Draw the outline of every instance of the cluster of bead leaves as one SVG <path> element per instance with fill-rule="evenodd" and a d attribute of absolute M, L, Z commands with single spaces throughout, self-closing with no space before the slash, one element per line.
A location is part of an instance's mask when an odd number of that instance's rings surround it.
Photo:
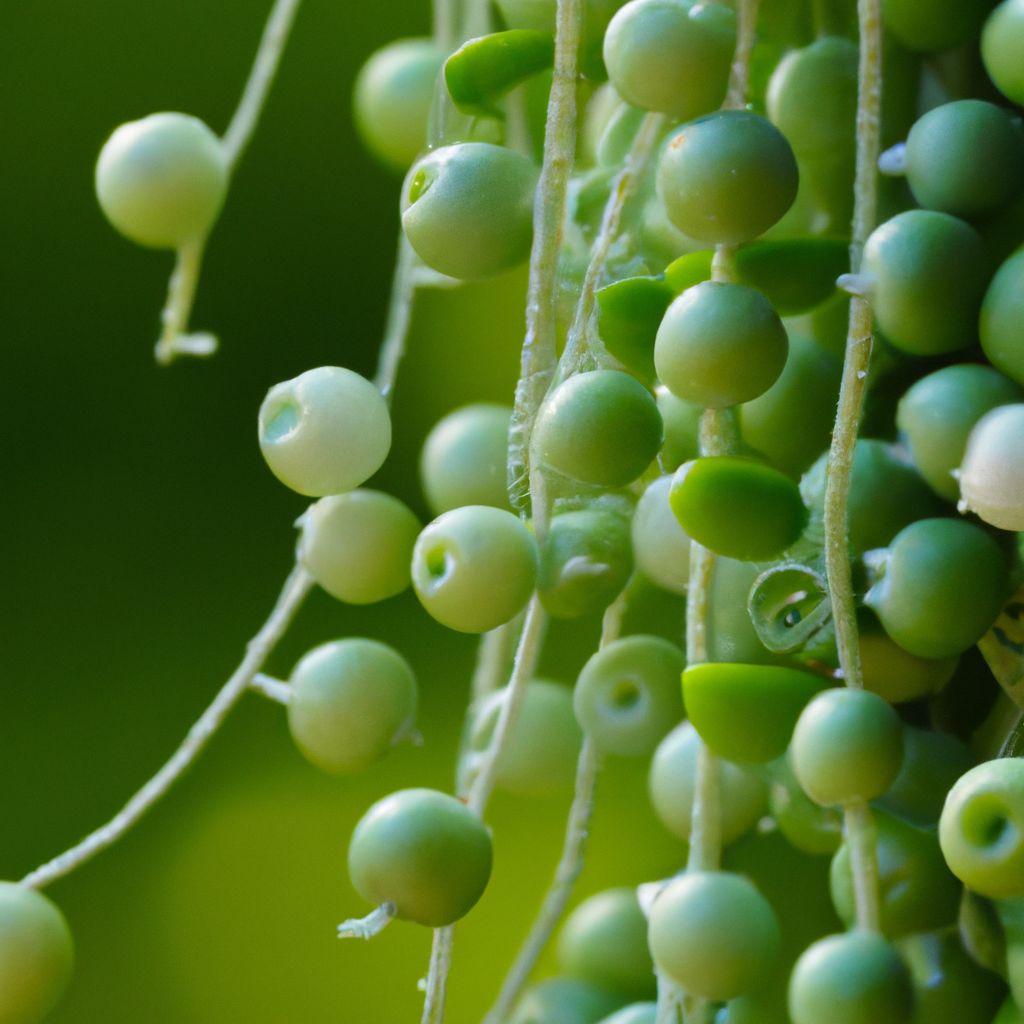
<path fill-rule="evenodd" d="M 376 381 L 327 365 L 271 388 L 259 411 L 259 445 L 274 476 L 314 502 L 301 519 L 296 567 L 244 660 L 170 760 L 111 821 L 19 882 L 0 883 L 0 1021 L 31 1024 L 54 1006 L 72 974 L 72 939 L 60 911 L 38 891 L 116 841 L 176 781 L 248 689 L 285 704 L 294 743 L 313 765 L 339 775 L 363 770 L 416 733 L 417 687 L 413 667 L 388 644 L 355 637 L 326 642 L 305 654 L 286 683 L 260 674 L 263 661 L 314 584 L 349 604 L 378 603 L 411 587 L 437 623 L 482 638 L 454 794 L 406 788 L 371 806 L 353 833 L 347 862 L 353 886 L 375 909 L 338 927 L 340 936 L 373 937 L 396 917 L 435 929 L 422 1021 L 441 1022 L 455 925 L 482 897 L 493 867 L 486 808 L 495 786 L 524 796 L 567 785 L 575 791 L 556 877 L 490 1012 L 486 1024 L 794 1023 L 1020 1022 L 1024 1001 L 1024 759 L 1016 757 L 1024 695 L 1024 602 L 1013 600 L 1024 530 L 1024 329 L 1024 130 L 1007 103 L 1024 105 L 1024 2 L 865 0 L 792 5 L 661 0 L 497 0 L 496 11 L 438 0 L 435 38 L 398 41 L 370 57 L 357 82 L 354 111 L 364 142 L 383 163 L 405 172 L 394 298 Z M 202 254 L 273 77 L 298 1 L 278 0 L 237 113 L 223 139 L 194 117 L 162 112 L 116 129 L 96 165 L 96 195 L 111 225 L 136 243 L 177 252 L 157 358 L 211 354 L 215 339 L 186 332 Z M 396 497 L 365 487 L 391 450 L 390 401 L 417 289 L 488 277 L 530 261 L 522 374 L 511 405 L 476 404 L 452 411 L 427 436 L 420 461 L 423 492 L 436 518 L 426 526 Z M 659 821 L 688 844 L 688 863 L 671 879 L 605 891 L 581 903 L 561 927 L 558 978 L 528 987 L 535 964 L 565 914 L 582 863 L 598 773 L 613 757 L 650 757 L 650 798 Z M 831 905 L 848 930 L 804 937 L 766 875 L 731 845 L 753 830 L 794 873 L 804 858 L 831 855 Z M 536 677 L 540 647 L 561 621 L 600 616 L 601 642 L 571 687 Z M 673 637 L 626 629 L 626 618 L 644 600 L 680 611 Z M 975 99 L 934 55 L 954 49 L 966 67 L 982 67 L 996 88 Z M 957 720 L 968 704 L 981 728 Z"/>

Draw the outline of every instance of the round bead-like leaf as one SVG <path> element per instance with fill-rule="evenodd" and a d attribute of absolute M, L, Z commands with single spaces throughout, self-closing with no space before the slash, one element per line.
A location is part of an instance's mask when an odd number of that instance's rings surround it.
<path fill-rule="evenodd" d="M 427 126 L 437 78 L 444 60 L 444 53 L 430 38 L 406 38 L 392 42 L 373 53 L 359 70 L 354 89 L 354 105 L 355 125 L 363 142 L 373 155 L 385 164 L 403 173 L 427 146 Z"/>
<path fill-rule="evenodd" d="M 877 695 L 864 690 L 841 688 L 826 691 L 813 698 L 800 715 L 793 734 L 790 753 L 793 770 L 804 791 L 817 803 L 827 806 L 870 800 L 883 794 L 899 773 L 903 755 L 903 738 L 901 721 L 890 705 Z"/>
<path fill-rule="evenodd" d="M 652 954 L 657 965 L 692 995 L 716 1001 L 728 1000 L 755 989 L 768 976 L 778 957 L 781 942 L 778 922 L 770 905 L 751 882 L 743 876 L 724 872 L 688 872 L 669 884 L 654 901 L 649 920 L 649 940 Z"/>
<path fill-rule="evenodd" d="M 1004 406 L 986 414 L 977 424 L 970 435 L 959 476 L 960 490 L 967 508 L 986 522 L 1003 530 L 1024 532 L 1024 403 Z"/>
<path fill-rule="evenodd" d="M 636 379 L 625 373 L 612 370 L 595 370 L 573 375 L 559 385 L 542 406 L 534 428 L 533 448 L 544 464 L 572 479 L 602 487 L 622 487 L 639 477 L 655 458 L 662 442 L 663 424 L 654 398 Z"/>
<path fill-rule="evenodd" d="M 948 794 L 939 823 L 939 838 L 943 854 L 951 870 L 968 888 L 993 899 L 1024 897 L 1024 758 L 1003 758 L 981 764 L 965 773 Z"/>
<path fill-rule="evenodd" d="M 750 401 L 765 393 L 779 377 L 785 365 L 788 351 L 788 337 L 779 316 L 761 293 L 744 285 L 708 281 L 688 289 L 668 307 L 657 333 L 654 356 L 659 379 L 677 396 L 704 407 L 722 408 Z"/>
<path fill-rule="evenodd" d="M 617 91 L 626 101 L 645 110 L 663 112 L 683 121 L 716 111 L 725 98 L 736 40 L 736 18 L 732 11 L 721 6 L 669 0 L 631 0 L 618 11 L 609 23 L 604 42 L 604 57 L 610 80 Z"/>
<path fill-rule="evenodd" d="M 222 142 L 200 119 L 181 113 L 162 112 L 119 126 L 103 146 L 96 166 L 95 185 L 100 206 L 111 224 L 125 237 L 148 247 L 174 249 L 203 238 L 213 225 L 225 200 L 229 172 Z"/>
<path fill-rule="evenodd" d="M 13 882 L 0 882 L 0 1021 L 4 1024 L 36 1024 L 44 1018 L 60 999 L 71 977 L 74 961 L 74 949 L 68 925 L 60 910 L 43 894 Z"/>
<path fill-rule="evenodd" d="M 580 903 L 567 918 L 559 936 L 557 951 L 560 969 L 566 975 L 599 984 L 633 998 L 653 997 L 655 993 L 654 969 L 647 942 L 647 921 L 639 905 L 635 888 L 617 888 L 599 892 Z"/>
<path fill-rule="evenodd" d="M 731 456 L 700 457 L 681 466 L 674 476 L 670 493 L 671 507 L 682 528 L 693 540 L 720 555 L 740 560 L 763 561 L 778 555 L 798 539 L 807 521 L 807 512 L 796 484 L 781 472 L 752 460 Z"/>
<path fill-rule="evenodd" d="M 538 172 L 530 160 L 521 153 L 488 143 L 462 142 L 434 149 L 411 167 L 402 189 L 401 209 L 402 225 L 410 244 L 426 265 L 443 274 L 466 280 L 485 278 L 512 267 L 528 258 L 532 236 L 533 200 Z"/>
<path fill-rule="evenodd" d="M 792 205 L 797 195 L 798 175 L 795 157 L 785 137 L 768 120 L 748 111 L 722 111 L 680 127 L 665 145 L 658 168 L 657 187 L 671 222 L 685 234 L 700 241 L 732 245 L 752 240 L 776 223 Z"/>
<path fill-rule="evenodd" d="M 436 515 L 464 505 L 487 505 L 507 509 L 509 504 L 506 477 L 511 409 L 502 405 L 480 403 L 461 407 L 446 415 L 432 428 L 423 446 L 420 461 L 420 474 L 424 492 L 431 509 Z"/>
<path fill-rule="evenodd" d="M 362 897 L 377 906 L 390 901 L 395 907 L 397 917 L 434 928 L 444 927 L 463 917 L 477 902 L 487 886 L 492 867 L 492 845 L 489 830 L 474 812 L 456 798 L 430 789 L 401 790 L 375 803 L 357 824 L 349 846 L 348 865 L 351 882 Z"/>
<path fill-rule="evenodd" d="M 339 600 L 352 604 L 370 604 L 395 596 L 406 589 L 410 582 L 410 562 L 420 523 L 408 507 L 398 499 L 379 491 L 361 489 L 321 499 L 313 505 L 302 519 L 302 534 L 299 545 L 299 558 L 303 566 L 323 589 Z"/>
<path fill-rule="evenodd" d="M 623 756 L 639 756 L 652 753 L 662 738 L 683 719 L 683 705 L 680 690 L 680 678 L 685 662 L 682 650 L 659 637 L 638 635 L 619 639 L 606 645 L 587 661 L 577 680 L 574 697 L 576 716 L 584 730 L 602 751 Z"/>
<path fill-rule="evenodd" d="M 911 1024 L 914 1018 L 914 991 L 909 973 L 895 948 L 880 935 L 862 929 L 818 940 L 802 954 L 793 971 L 789 986 L 789 1009 L 794 1024 Z"/>
<path fill-rule="evenodd" d="M 342 493 L 360 486 L 380 468 L 388 454 L 391 444 L 391 421 L 387 404 L 379 390 L 369 381 L 348 369 L 326 366 L 307 371 L 295 378 L 275 385 L 266 395 L 259 412 L 259 442 L 265 460 L 276 477 L 299 494 L 316 497 Z"/>
<path fill-rule="evenodd" d="M 350 774 L 370 766 L 407 734 L 414 724 L 417 705 L 417 688 L 414 674 L 405 659 L 389 646 L 370 639 L 350 638 L 320 645 L 307 653 L 292 671 L 288 718 L 291 735 L 307 760 L 331 774 Z"/>
<path fill-rule="evenodd" d="M 445 513 L 422 530 L 416 541 L 412 557 L 412 582 L 418 597 L 429 614 L 449 628 L 464 632 L 482 633 L 508 622 L 524 608 L 535 587 L 538 568 L 538 554 L 533 535 L 512 512 L 485 506 L 466 506 Z"/>

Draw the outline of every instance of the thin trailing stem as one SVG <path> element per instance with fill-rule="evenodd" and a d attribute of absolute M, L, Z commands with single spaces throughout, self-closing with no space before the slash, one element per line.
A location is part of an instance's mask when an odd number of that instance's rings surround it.
<path fill-rule="evenodd" d="M 746 105 L 749 86 L 750 68 L 750 59 L 755 37 L 759 0 L 739 0 L 737 13 L 738 19 L 737 41 L 725 105 L 726 109 L 741 109 Z"/>
<path fill-rule="evenodd" d="M 876 833 L 872 814 L 866 801 L 852 801 L 844 807 L 846 837 L 850 852 L 852 874 L 854 879 L 855 915 L 858 927 L 876 932 L 880 930 L 880 915 L 879 872 L 876 849 Z"/>
<path fill-rule="evenodd" d="M 535 593 L 529 603 L 516 651 L 511 675 L 489 746 L 483 755 L 469 791 L 467 805 L 482 817 L 494 788 L 499 762 L 508 744 L 524 698 L 527 684 L 535 673 L 548 617 Z"/>
<path fill-rule="evenodd" d="M 433 36 L 440 49 L 446 54 L 450 53 L 456 48 L 460 35 L 459 20 L 459 0 L 433 0 L 432 6 L 433 16 Z"/>
<path fill-rule="evenodd" d="M 535 674 L 546 626 L 547 617 L 535 593 L 528 606 L 517 646 L 511 675 L 488 748 L 482 755 L 465 799 L 466 805 L 482 819 L 494 787 L 498 765 L 509 740 L 525 696 L 527 683 Z M 454 929 L 450 926 L 435 931 L 426 985 L 426 995 L 422 1024 L 443 1024 L 445 991 L 451 964 Z M 457 774 L 463 786 L 469 769 L 460 764 Z"/>
<path fill-rule="evenodd" d="M 406 352 L 419 277 L 425 269 L 400 226 L 394 274 L 392 280 L 385 327 L 374 382 L 390 406 L 399 369 Z M 433 0 L 433 39 L 443 53 L 451 53 L 458 44 L 460 25 L 460 0 Z M 431 148 L 443 143 L 446 129 L 446 112 L 450 101 L 441 71 L 435 84 L 435 96 L 428 125 L 429 143 Z"/>
<path fill-rule="evenodd" d="M 694 800 L 692 814 L 688 870 L 716 870 L 721 854 L 721 838 L 718 758 L 702 743 L 698 756 Z M 687 597 L 687 663 L 691 665 L 709 661 L 707 638 L 710 592 L 715 562 L 715 554 L 700 545 L 694 543 L 691 547 L 691 569 Z M 708 409 L 702 414 L 700 446 L 702 456 L 726 455 L 736 447 L 735 415 L 730 410 Z"/>
<path fill-rule="evenodd" d="M 709 612 L 709 598 L 715 558 L 712 552 L 697 543 L 691 543 L 690 573 L 687 591 L 686 650 L 688 664 L 697 664 L 708 660 L 707 637 L 707 623 Z M 702 455 L 708 456 L 728 454 L 737 444 L 735 416 L 731 410 L 709 409 L 702 414 L 700 448 Z"/>
<path fill-rule="evenodd" d="M 584 739 L 577 762 L 573 800 L 568 817 L 562 851 L 553 879 L 531 928 L 503 982 L 497 999 L 484 1019 L 484 1024 L 502 1024 L 506 1020 L 563 915 L 584 865 L 586 843 L 589 835 L 600 763 L 598 753 L 589 737 Z M 628 584 L 619 596 L 606 610 L 602 623 L 601 648 L 618 639 L 631 588 Z"/>
<path fill-rule="evenodd" d="M 513 621 L 488 632 L 481 637 L 477 661 L 471 683 L 471 698 L 474 703 L 481 701 L 501 685 L 512 650 L 512 646 L 516 633 L 515 624 L 518 620 Z"/>
<path fill-rule="evenodd" d="M 238 106 L 223 137 L 223 144 L 229 172 L 233 173 L 253 134 L 271 88 L 301 0 L 276 0 L 264 30 L 251 71 Z"/>
<path fill-rule="evenodd" d="M 700 544 L 691 543 L 690 558 L 690 570 L 687 591 L 686 614 L 686 651 L 688 664 L 697 664 L 708 660 L 706 628 L 708 616 L 710 583 L 713 575 L 714 555 Z"/>
<path fill-rule="evenodd" d="M 509 1014 L 564 913 L 583 867 L 586 842 L 589 834 L 600 762 L 592 741 L 585 737 L 579 756 L 576 771 L 574 797 L 568 817 L 562 853 L 551 885 L 546 893 L 539 912 L 503 983 L 497 1000 L 484 1019 L 484 1024 L 503 1024 Z"/>
<path fill-rule="evenodd" d="M 687 871 L 717 870 L 721 858 L 721 817 L 718 757 L 703 742 L 698 752 Z M 715 555 L 702 545 L 692 542 L 686 612 L 686 664 L 699 664 L 709 660 L 707 631 L 710 607 L 710 592 L 714 573 Z M 756 27 L 758 0 L 740 0 L 737 41 L 725 104 L 725 109 L 739 109 L 745 107 L 749 83 L 749 65 Z M 725 455 L 734 450 L 738 441 L 735 413 L 730 409 L 705 409 L 700 426 L 700 452 L 702 456 Z M 674 981 L 659 973 L 657 1024 L 675 1024 L 681 1015 L 690 1020 L 699 1019 L 703 1009 L 702 1000 L 688 1000 Z M 712 266 L 712 280 L 721 283 L 736 282 L 736 246 L 716 245 Z"/>
<path fill-rule="evenodd" d="M 720 766 L 718 757 L 702 742 L 697 760 L 687 871 L 714 871 L 720 866 L 722 843 L 721 832 Z M 710 594 L 716 558 L 713 552 L 696 543 L 691 543 L 690 574 L 687 592 L 686 647 L 687 664 L 694 665 L 708 661 L 707 630 L 710 608 Z M 699 447 L 701 456 L 720 456 L 734 452 L 738 443 L 738 429 L 734 409 L 705 409 L 701 417 Z M 699 1021 L 704 1011 L 703 1000 L 684 998 L 675 983 L 665 978 L 659 985 L 659 1020 L 661 1020 L 663 1000 L 675 999 L 687 1021 Z M 736 246 L 717 245 L 712 262 L 712 280 L 721 283 L 736 282 Z M 738 76 L 744 84 L 739 99 L 745 98 L 746 78 L 738 69 L 749 61 L 749 44 L 741 61 L 739 56 L 744 45 L 741 26 L 741 37 L 737 45 L 737 57 L 733 67 L 734 82 Z M 754 8 L 745 15 L 750 20 L 756 19 L 756 2 L 746 1 L 740 6 Z"/>
<path fill-rule="evenodd" d="M 421 1018 L 421 1024 L 443 1024 L 446 997 L 447 981 L 450 972 L 454 935 L 454 926 L 450 925 L 434 930 L 433 935 L 429 970 L 426 982 L 423 1012 Z"/>
<path fill-rule="evenodd" d="M 559 369 L 560 375 L 565 377 L 581 369 L 590 323 L 595 311 L 596 292 L 605 272 L 611 247 L 618 236 L 622 217 L 628 202 L 636 192 L 645 171 L 655 150 L 665 124 L 665 116 L 649 112 L 641 123 L 622 168 L 614 181 L 610 195 L 604 209 L 598 234 L 594 242 Z"/>
<path fill-rule="evenodd" d="M 703 743 L 699 749 L 687 871 L 713 871 L 719 868 L 721 855 L 721 839 L 719 777 L 719 758 Z"/>
<path fill-rule="evenodd" d="M 556 44 L 553 80 L 548 103 L 542 166 L 534 205 L 533 234 L 526 308 L 526 326 L 510 436 L 508 489 L 513 508 L 524 512 L 530 491 L 535 504 L 538 498 L 535 483 L 544 484 L 530 470 L 529 448 L 534 420 L 553 378 L 557 363 L 556 304 L 558 281 L 558 260 L 566 209 L 569 178 L 573 166 L 576 138 L 578 53 L 581 34 L 583 0 L 558 0 L 556 23 Z"/>
<path fill-rule="evenodd" d="M 403 231 L 400 230 L 396 263 L 383 339 L 380 350 L 374 382 L 387 402 L 391 402 L 399 368 L 405 354 L 412 318 L 416 287 L 417 258 Z"/>
<path fill-rule="evenodd" d="M 867 297 L 855 296 L 851 299 L 849 328 L 837 414 L 829 458 L 824 507 L 825 561 L 841 671 L 847 687 L 863 687 L 848 539 L 849 529 L 848 502 L 854 453 L 866 387 L 872 347 L 872 315 Z M 857 147 L 854 208 L 850 252 L 850 269 L 855 276 L 860 270 L 864 245 L 877 217 L 877 168 L 880 144 L 881 44 L 879 0 L 858 0 L 860 48 L 857 119 Z M 873 823 L 867 805 L 851 805 L 845 808 L 846 837 L 851 849 L 858 926 L 878 930 L 878 874 Z"/>
<path fill-rule="evenodd" d="M 22 879 L 21 885 L 40 889 L 68 874 L 117 841 L 140 820 L 143 815 L 164 796 L 201 753 L 246 691 L 269 654 L 292 620 L 314 583 L 303 568 L 296 566 L 290 574 L 272 612 L 257 634 L 250 640 L 242 661 L 203 714 L 189 730 L 184 740 L 169 760 L 128 802 L 111 820 L 90 834 L 73 847 L 38 868 Z"/>
<path fill-rule="evenodd" d="M 456 788 L 480 817 L 490 793 L 475 790 L 483 775 L 487 775 L 492 786 L 497 759 L 490 760 L 488 751 L 479 775 L 468 783 L 470 758 L 469 739 L 478 691 L 496 685 L 507 652 L 501 641 L 507 642 L 508 627 L 502 627 L 482 639 L 456 772 Z M 399 243 L 399 258 L 392 290 L 392 298 L 378 375 L 378 385 L 388 399 L 407 339 L 416 285 L 417 259 L 403 233 Z M 453 954 L 454 926 L 434 929 L 421 1024 L 443 1024 L 447 984 Z M 467 7 L 470 0 L 433 0 L 433 39 L 445 54 L 451 54 L 475 20 Z M 453 106 L 445 84 L 443 70 L 438 76 L 428 127 L 428 144 L 431 149 L 444 144 L 457 125 L 466 124 L 465 119 Z M 524 693 L 526 680 L 517 678 L 522 648 L 520 644 L 509 685 L 509 706 L 516 700 L 515 708 L 502 708 L 490 746 L 498 745 L 502 721 L 510 710 L 513 723 Z M 525 663 L 521 667 L 532 676 L 538 655 L 534 652 L 532 666 Z M 541 620 L 538 644 L 544 634 Z M 481 804 L 474 807 L 474 792 Z"/>
<path fill-rule="evenodd" d="M 470 698 L 466 713 L 456 770 L 456 792 L 462 799 L 468 795 L 475 756 L 472 750 L 472 738 L 476 717 L 486 698 L 498 689 L 505 679 L 516 629 L 513 621 L 486 633 L 480 638 L 476 664 L 471 683 Z"/>
<path fill-rule="evenodd" d="M 680 1024 L 683 1006 L 683 994 L 679 986 L 662 971 L 657 970 L 657 1001 L 656 1024 Z"/>
<path fill-rule="evenodd" d="M 493 27 L 492 10 L 490 0 L 464 0 L 465 4 L 464 33 L 464 38 L 469 39 L 485 35 L 492 31 Z"/>
<path fill-rule="evenodd" d="M 273 81 L 301 0 L 276 0 L 265 27 L 255 59 L 239 103 L 222 139 L 223 150 L 229 176 L 233 175 L 238 163 L 254 132 Z M 205 235 L 181 247 L 176 254 L 176 263 L 169 282 L 167 302 L 162 312 L 162 331 L 155 348 L 155 358 L 160 365 L 168 365 L 177 357 L 183 355 L 205 357 L 213 354 L 217 347 L 217 338 L 208 332 L 188 333 L 188 326 L 199 278 L 203 254 L 207 239 Z"/>
<path fill-rule="evenodd" d="M 698 752 L 687 871 L 714 871 L 720 866 L 722 841 L 721 832 L 720 766 L 718 757 L 702 742 Z M 691 547 L 690 576 L 687 594 L 687 622 L 686 647 L 687 663 L 692 665 L 708 661 L 707 630 L 710 596 L 715 564 L 715 554 L 695 542 Z M 699 447 L 702 456 L 720 456 L 732 452 L 738 444 L 738 430 L 734 411 L 730 409 L 706 409 L 701 416 Z M 698 1022 L 704 1011 L 704 1000 L 683 998 L 677 986 L 666 978 L 659 986 L 659 1018 L 662 1000 L 676 999 L 687 1021 Z M 712 279 L 722 284 L 736 281 L 735 246 L 717 245 L 712 264 Z M 738 56 L 733 68 L 735 77 L 740 63 Z M 737 47 L 738 54 L 744 44 L 741 39 Z M 750 57 L 747 48 L 743 63 Z"/>

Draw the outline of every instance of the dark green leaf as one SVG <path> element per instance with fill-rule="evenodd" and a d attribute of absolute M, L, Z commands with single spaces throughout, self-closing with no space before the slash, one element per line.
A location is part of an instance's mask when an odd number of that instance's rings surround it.
<path fill-rule="evenodd" d="M 554 40 L 550 33 L 525 28 L 494 33 L 468 41 L 447 59 L 444 66 L 445 83 L 455 105 L 465 113 L 492 116 L 499 113 L 496 103 L 508 91 L 552 65 L 554 53 Z"/>
<path fill-rule="evenodd" d="M 757 241 L 740 247 L 736 254 L 736 268 L 739 281 L 760 291 L 768 298 L 781 316 L 799 315 L 818 306 L 836 293 L 835 278 L 848 270 L 848 243 L 840 239 L 809 238 L 799 239 Z M 677 294 L 711 277 L 712 249 L 686 254 L 673 262 L 665 271 L 665 279 Z"/>
<path fill-rule="evenodd" d="M 631 277 L 611 284 L 597 291 L 598 311 L 598 332 L 607 350 L 627 368 L 647 380 L 653 380 L 655 376 L 653 353 L 656 331 L 675 292 L 663 279 L 654 277 Z"/>
<path fill-rule="evenodd" d="M 667 267 L 664 273 L 666 282 L 676 295 L 697 284 L 710 279 L 713 254 L 713 250 L 703 250 L 685 254 L 674 261 Z"/>
<path fill-rule="evenodd" d="M 803 239 L 758 241 L 742 247 L 737 252 L 737 269 L 741 282 L 756 288 L 766 295 L 781 316 L 797 315 L 815 308 L 834 294 L 836 278 L 849 269 L 848 243 L 842 239 L 809 238 Z"/>

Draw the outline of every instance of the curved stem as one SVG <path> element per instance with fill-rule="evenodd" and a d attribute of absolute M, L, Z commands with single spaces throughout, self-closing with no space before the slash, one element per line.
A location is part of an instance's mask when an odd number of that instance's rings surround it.
<path fill-rule="evenodd" d="M 358 938 L 369 940 L 382 932 L 391 922 L 395 918 L 396 908 L 392 902 L 386 901 L 363 918 L 349 919 L 337 926 L 337 937 L 342 939 L 349 938 Z"/>
<path fill-rule="evenodd" d="M 276 0 L 267 22 L 251 71 L 238 106 L 222 139 L 222 143 L 229 177 L 233 174 L 241 157 L 253 134 L 277 70 L 280 58 L 301 0 Z M 168 285 L 168 298 L 162 313 L 162 331 L 155 350 L 156 361 L 161 365 L 169 365 L 178 355 L 209 356 L 217 350 L 217 340 L 214 335 L 204 332 L 189 334 L 188 324 L 199 278 L 203 253 L 207 239 L 206 235 L 181 247 L 176 254 L 176 263 Z"/>
<path fill-rule="evenodd" d="M 849 330 L 836 420 L 829 457 L 824 509 L 825 561 L 841 672 L 847 686 L 863 687 L 848 538 L 848 502 L 853 461 L 872 349 L 872 314 L 867 298 L 857 295 L 851 299 Z M 864 244 L 877 216 L 877 170 L 880 142 L 881 43 L 879 0 L 859 0 L 860 49 L 857 120 L 857 150 L 854 209 L 850 253 L 850 271 L 856 275 L 860 270 Z M 858 926 L 878 930 L 878 873 L 874 826 L 867 804 L 851 804 L 845 808 L 845 820 L 855 887 Z"/>
<path fill-rule="evenodd" d="M 384 335 L 379 354 L 374 382 L 387 402 L 390 404 L 399 368 L 404 355 L 411 325 L 416 286 L 415 273 L 418 260 L 403 232 L 400 228 L 395 272 L 392 283 Z"/>
<path fill-rule="evenodd" d="M 605 270 L 611 246 L 618 236 L 622 216 L 628 202 L 636 192 L 648 164 L 655 150 L 665 123 L 664 115 L 649 113 L 644 118 L 634 139 L 623 168 L 615 179 L 610 196 L 605 206 L 599 231 L 594 242 L 559 369 L 560 376 L 565 377 L 580 370 L 586 346 L 587 331 L 594 311 L 597 289 Z"/>
<path fill-rule="evenodd" d="M 127 803 L 120 812 L 73 847 L 38 868 L 21 880 L 23 886 L 40 889 L 66 875 L 117 841 L 156 803 L 162 798 L 203 750 L 247 689 L 277 641 L 282 636 L 314 583 L 301 566 L 296 566 L 290 574 L 271 614 L 259 631 L 248 643 L 245 655 L 236 670 L 223 686 L 207 709 L 189 730 L 184 740 L 169 760 Z"/>
<path fill-rule="evenodd" d="M 515 635 L 516 620 L 483 634 L 479 641 L 477 659 L 471 683 L 470 698 L 466 713 L 456 770 L 456 794 L 465 799 L 469 789 L 473 759 L 471 740 L 476 714 L 486 698 L 500 687 L 504 679 L 511 653 L 512 641 Z"/>
<path fill-rule="evenodd" d="M 556 300 L 558 276 L 558 259 L 566 210 L 568 183 L 573 164 L 576 141 L 577 105 L 576 98 L 578 54 L 581 32 L 583 0 L 558 0 L 554 73 L 547 111 L 543 158 L 534 207 L 533 234 L 526 308 L 526 326 L 509 443 L 509 493 L 513 509 L 524 511 L 534 482 L 531 478 L 529 448 L 534 420 L 554 375 L 557 361 L 556 326 Z"/>
<path fill-rule="evenodd" d="M 276 0 L 266 24 L 251 71 L 238 106 L 223 136 L 223 146 L 228 165 L 229 173 L 233 173 L 253 134 L 278 68 L 281 55 L 285 46 L 301 0 Z"/>
<path fill-rule="evenodd" d="M 474 703 L 481 701 L 498 688 L 504 678 L 517 630 L 522 624 L 521 617 L 516 617 L 513 621 L 488 632 L 481 639 L 477 661 L 471 683 L 471 698 Z"/>
<path fill-rule="evenodd" d="M 577 763 L 573 800 L 568 816 L 562 852 L 553 879 L 531 928 L 502 984 L 497 1000 L 484 1019 L 484 1024 L 502 1024 L 508 1016 L 564 913 L 584 864 L 585 847 L 589 833 L 600 766 L 598 753 L 590 739 L 585 737 Z M 600 648 L 605 647 L 619 637 L 633 579 L 606 610 L 603 618 Z"/>
<path fill-rule="evenodd" d="M 547 621 L 547 616 L 535 593 L 528 606 L 515 657 L 506 697 L 502 704 L 490 743 L 480 762 L 480 767 L 473 781 L 466 801 L 469 807 L 482 817 L 494 787 L 499 762 L 508 744 L 524 698 L 527 684 L 535 674 Z"/>
<path fill-rule="evenodd" d="M 471 782 L 465 803 L 482 819 L 494 787 L 498 765 L 507 746 L 525 696 L 527 683 L 534 677 L 546 627 L 547 617 L 535 593 L 528 605 L 516 650 L 512 672 L 489 746 L 481 758 L 478 772 Z M 443 1024 L 445 991 L 452 958 L 453 928 L 449 926 L 435 931 L 428 977 L 422 1024 Z M 464 780 L 465 770 L 460 769 L 459 774 Z"/>
<path fill-rule="evenodd" d="M 483 1024 L 502 1024 L 507 1018 L 564 913 L 583 867 L 585 847 L 589 833 L 600 762 L 592 741 L 585 737 L 577 764 L 574 798 L 568 817 L 562 853 L 551 885 L 546 893 L 540 910 L 503 983 L 497 1000 L 484 1019 Z"/>
<path fill-rule="evenodd" d="M 408 334 L 416 283 L 415 272 L 419 262 L 403 234 L 400 240 L 399 261 L 393 286 L 392 301 L 377 381 L 388 399 Z M 456 787 L 461 797 L 468 783 L 468 736 L 478 687 L 494 686 L 504 661 L 504 645 L 511 630 L 506 626 L 492 632 L 482 640 L 464 732 L 464 746 L 460 749 L 456 770 Z M 422 1024 L 443 1024 L 447 982 L 451 966 L 455 927 L 448 926 L 434 931 L 425 990 Z M 472 13 L 466 9 L 468 0 L 433 0 L 433 39 L 445 54 L 452 52 L 473 22 Z M 514 719 L 525 691 L 525 684 L 536 668 L 536 652 L 523 656 L 522 642 L 531 618 L 528 610 L 509 685 L 509 697 L 500 714 L 491 743 L 492 748 L 503 742 L 499 735 Z M 445 143 L 456 124 L 466 124 L 465 117 L 455 110 L 445 84 L 442 70 L 435 85 L 435 93 L 428 124 L 428 147 L 432 148 Z M 500 751 L 487 750 L 479 775 L 473 781 L 465 802 L 481 816 L 489 796 Z M 538 646 L 543 633 L 543 621 L 541 617 L 537 639 Z M 523 671 L 517 675 L 521 662 Z"/>

